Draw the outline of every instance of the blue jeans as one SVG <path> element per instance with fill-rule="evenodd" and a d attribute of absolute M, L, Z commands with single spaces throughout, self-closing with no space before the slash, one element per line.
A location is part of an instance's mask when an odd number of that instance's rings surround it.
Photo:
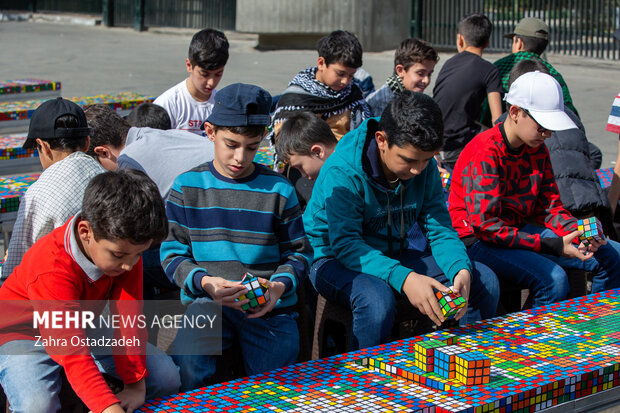
<path fill-rule="evenodd" d="M 602 246 L 591 259 L 584 261 L 574 258 L 560 257 L 544 254 L 522 249 L 498 247 L 480 240 L 469 248 L 470 257 L 487 265 L 496 272 L 499 278 L 510 282 L 522 288 L 528 288 L 533 297 L 533 308 L 563 300 L 567 297 L 569 290 L 568 278 L 564 268 L 582 269 L 593 273 L 592 292 L 599 292 L 620 287 L 620 244 L 609 239 L 607 245 Z M 521 230 L 530 234 L 539 233 L 543 237 L 558 237 L 549 229 L 526 224 Z"/>
<path fill-rule="evenodd" d="M 38 413 L 59 411 L 61 407 L 58 395 L 61 388 L 61 367 L 48 355 L 43 347 L 35 347 L 35 340 L 15 340 L 6 343 L 0 347 L 0 382 L 11 406 L 11 412 L 29 412 Z M 149 373 L 145 380 L 146 386 L 146 399 L 161 397 L 178 392 L 180 383 L 178 368 L 174 364 L 169 356 L 147 342 L 147 350 L 146 365 Z M 115 370 L 113 356 L 109 355 L 104 356 L 93 355 L 96 364 L 101 372 L 120 379 Z"/>
<path fill-rule="evenodd" d="M 374 276 L 350 270 L 345 267 L 335 258 L 325 258 L 314 261 L 310 271 L 310 278 L 317 291 L 328 300 L 336 302 L 352 310 L 353 318 L 353 349 L 372 347 L 389 340 L 394 321 L 396 309 L 395 291 L 383 280 Z M 494 316 L 499 298 L 499 284 L 496 276 L 487 266 L 474 262 L 474 270 L 472 275 L 468 309 L 465 315 L 459 321 L 463 325 Z M 430 253 L 413 250 L 406 250 L 400 260 L 402 265 L 416 272 L 433 278 L 445 285 L 450 287 L 450 282 L 439 267 Z"/>
<path fill-rule="evenodd" d="M 222 311 L 222 350 L 226 350 L 233 345 L 235 338 L 239 341 L 245 369 L 248 376 L 257 374 L 288 365 L 296 361 L 299 350 L 299 334 L 295 314 L 283 313 L 272 315 L 268 314 L 260 318 L 248 319 L 244 312 L 223 306 Z M 181 381 L 181 391 L 188 391 L 210 384 L 216 371 L 217 355 L 175 355 L 175 347 L 189 340 L 199 346 L 202 340 L 206 343 L 212 343 L 212 338 L 208 329 L 181 329 L 176 337 L 171 352 L 174 362 L 180 367 Z M 202 314 L 200 303 L 211 299 L 207 298 L 200 298 L 189 305 L 185 314 L 192 316 Z"/>

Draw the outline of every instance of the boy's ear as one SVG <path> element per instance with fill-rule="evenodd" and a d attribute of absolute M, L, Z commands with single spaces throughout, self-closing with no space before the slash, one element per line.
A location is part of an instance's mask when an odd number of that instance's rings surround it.
<path fill-rule="evenodd" d="M 508 109 L 508 116 L 515 124 L 517 121 L 520 109 L 519 107 L 514 105 L 510 105 Z"/>
<path fill-rule="evenodd" d="M 457 33 L 457 48 L 459 51 L 465 48 L 465 41 L 463 36 L 459 33 Z"/>
<path fill-rule="evenodd" d="M 515 53 L 519 52 L 524 50 L 524 45 L 522 39 L 515 35 L 513 37 L 512 52 Z"/>
<path fill-rule="evenodd" d="M 92 231 L 92 230 L 88 221 L 84 220 L 80 220 L 80 221 L 77 226 L 77 230 L 78 236 L 83 243 L 89 243 Z"/>
<path fill-rule="evenodd" d="M 319 56 L 317 60 L 317 66 L 319 70 L 324 70 L 327 66 L 326 61 L 325 63 L 325 58 L 321 56 Z"/>
<path fill-rule="evenodd" d="M 109 159 L 111 158 L 113 154 L 112 153 L 107 145 L 100 145 L 102 146 L 97 146 L 93 148 L 93 150 L 98 157 L 103 158 Z"/>
<path fill-rule="evenodd" d="M 399 64 L 395 66 L 395 71 L 398 76 L 402 78 L 406 73 L 405 67 L 403 65 Z"/>
<path fill-rule="evenodd" d="M 323 160 L 325 159 L 326 151 L 324 145 L 320 144 L 313 144 L 310 149 L 311 156 Z"/>
<path fill-rule="evenodd" d="M 386 150 L 388 146 L 387 137 L 387 136 L 384 131 L 376 131 L 375 133 L 375 137 L 378 147 L 380 151 Z"/>
<path fill-rule="evenodd" d="M 49 143 L 39 138 L 36 138 L 36 142 L 38 145 L 38 151 L 51 160 L 52 156 L 51 148 L 49 144 Z"/>
<path fill-rule="evenodd" d="M 186 58 L 186 68 L 188 73 L 191 73 L 192 71 L 192 65 L 189 58 Z"/>
<path fill-rule="evenodd" d="M 205 121 L 204 125 L 204 129 L 207 136 L 213 143 L 215 139 L 215 131 L 213 126 L 214 125 L 210 123 Z"/>

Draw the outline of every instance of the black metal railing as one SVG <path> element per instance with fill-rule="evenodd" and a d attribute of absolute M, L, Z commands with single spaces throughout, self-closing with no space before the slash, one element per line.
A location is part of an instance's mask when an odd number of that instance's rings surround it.
<path fill-rule="evenodd" d="M 412 0 L 411 35 L 425 39 L 440 49 L 456 50 L 456 25 L 460 18 L 470 13 L 481 12 L 487 15 L 494 25 L 494 29 L 488 51 L 510 51 L 511 42 L 502 36 L 512 31 L 519 20 L 525 17 L 536 17 L 542 19 L 550 26 L 551 36 L 547 51 L 564 54 L 616 60 L 620 58 L 620 42 L 613 37 L 613 30 L 620 28 L 620 0 L 518 0 L 513 1 L 497 0 Z"/>

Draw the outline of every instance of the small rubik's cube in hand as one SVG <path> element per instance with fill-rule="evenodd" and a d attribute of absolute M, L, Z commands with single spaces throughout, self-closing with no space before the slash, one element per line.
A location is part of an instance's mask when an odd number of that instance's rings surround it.
<path fill-rule="evenodd" d="M 266 303 L 270 300 L 270 294 L 267 286 L 259 282 L 258 279 L 248 272 L 246 273 L 241 281 L 248 291 L 236 300 L 242 301 L 247 298 L 250 301 L 241 307 L 244 311 Z"/>
<path fill-rule="evenodd" d="M 447 173 L 441 173 L 441 178 L 442 184 L 444 191 L 448 192 L 450 191 L 451 183 L 451 174 L 446 172 Z"/>
<path fill-rule="evenodd" d="M 438 290 L 435 290 L 435 294 L 437 298 L 443 315 L 446 321 L 451 319 L 455 317 L 459 310 L 460 310 L 466 305 L 466 301 L 463 297 L 455 295 L 450 289 L 448 293 L 444 293 Z"/>
<path fill-rule="evenodd" d="M 595 217 L 590 217 L 588 218 L 578 220 L 578 230 L 583 231 L 583 234 L 579 236 L 579 240 L 587 246 L 594 240 L 599 242 L 603 242 L 606 236 L 603 234 L 601 222 Z"/>
<path fill-rule="evenodd" d="M 491 363 L 490 359 L 481 353 L 476 351 L 471 351 L 455 355 L 456 369 L 456 379 L 467 386 L 473 385 L 488 384 L 490 380 L 490 367 Z"/>

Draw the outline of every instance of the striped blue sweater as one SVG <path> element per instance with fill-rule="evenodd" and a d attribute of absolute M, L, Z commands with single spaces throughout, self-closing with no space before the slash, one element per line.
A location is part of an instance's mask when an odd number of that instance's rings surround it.
<path fill-rule="evenodd" d="M 245 272 L 274 281 L 283 281 L 287 287 L 276 307 L 286 307 L 296 303 L 296 288 L 305 279 L 312 256 L 311 248 L 304 231 L 301 213 L 294 188 L 283 176 L 255 163 L 255 170 L 250 176 L 236 180 L 224 177 L 215 170 L 213 163 L 209 162 L 188 171 L 176 178 L 166 203 L 166 209 L 170 227 L 168 237 L 161 245 L 160 251 L 162 264 L 168 277 L 182 288 L 182 300 L 186 303 L 206 294 L 199 285 L 203 275 L 217 276 L 233 281 L 241 280 Z"/>

